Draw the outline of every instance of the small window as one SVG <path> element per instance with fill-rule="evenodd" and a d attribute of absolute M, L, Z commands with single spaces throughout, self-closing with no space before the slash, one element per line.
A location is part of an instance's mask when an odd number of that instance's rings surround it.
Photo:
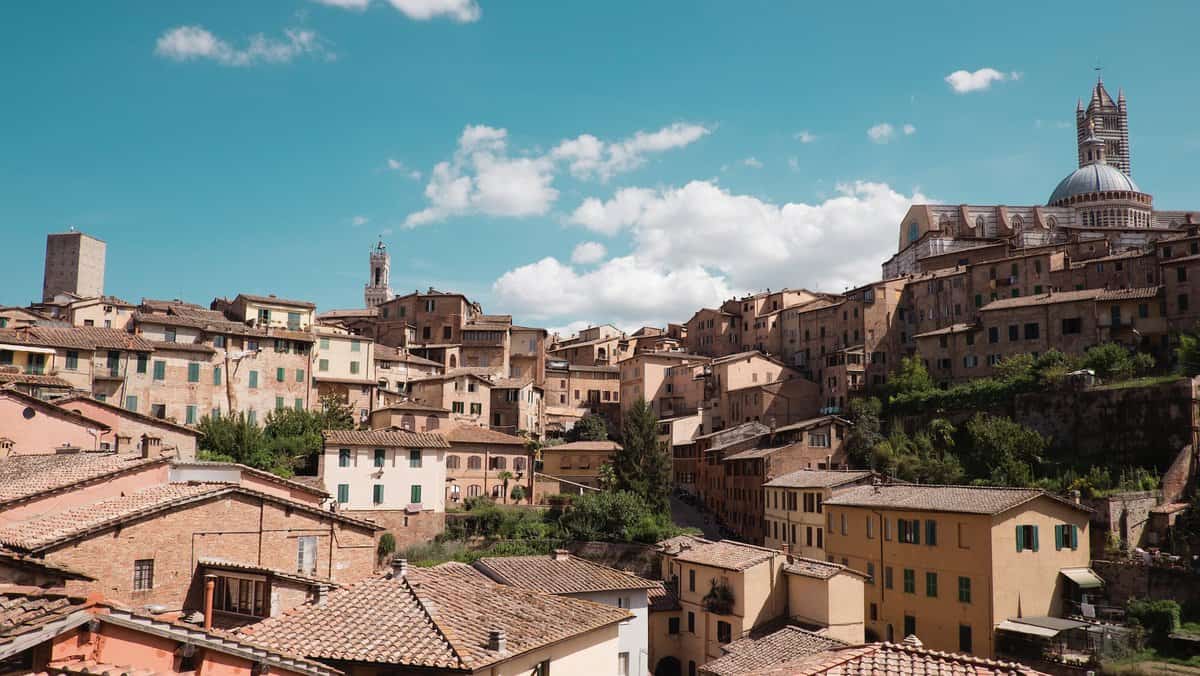
<path fill-rule="evenodd" d="M 972 630 L 969 625 L 959 625 L 959 652 L 966 653 L 971 653 L 973 649 Z"/>
<path fill-rule="evenodd" d="M 938 574 L 935 572 L 927 572 L 925 577 L 926 589 L 926 597 L 936 598 L 938 595 Z"/>
<path fill-rule="evenodd" d="M 696 588 L 696 579 L 695 570 L 689 568 L 688 575 L 688 588 L 689 592 L 695 592 Z"/>
<path fill-rule="evenodd" d="M 337 489 L 337 501 L 341 504 L 345 504 L 349 502 L 349 484 L 342 483 L 344 484 L 338 484 Z"/>
<path fill-rule="evenodd" d="M 722 644 L 730 643 L 732 640 L 731 624 L 723 621 L 717 621 L 717 634 L 718 642 Z"/>
<path fill-rule="evenodd" d="M 1026 550 L 1038 552 L 1038 527 L 1035 525 L 1018 525 L 1015 527 L 1016 547 L 1016 551 L 1021 552 Z"/>
<path fill-rule="evenodd" d="M 961 576 L 958 579 L 958 600 L 963 603 L 971 603 L 971 577 Z"/>
<path fill-rule="evenodd" d="M 903 589 L 904 593 L 915 594 L 915 571 L 912 569 L 903 569 Z"/>
<path fill-rule="evenodd" d="M 409 468 L 422 468 L 422 452 L 418 449 L 411 449 L 409 452 Z"/>
<path fill-rule="evenodd" d="M 133 591 L 145 591 L 153 589 L 154 581 L 154 559 L 139 559 L 134 562 Z"/>
<path fill-rule="evenodd" d="M 381 468 L 385 466 L 386 460 L 386 449 L 374 449 L 374 454 L 373 459 L 374 463 L 374 467 Z"/>
<path fill-rule="evenodd" d="M 307 535 L 297 537 L 297 572 L 302 574 L 311 575 L 316 574 L 317 556 L 317 536 L 313 535 Z M 339 498 L 341 491 L 341 486 L 339 486 Z"/>
<path fill-rule="evenodd" d="M 668 633 L 671 635 L 675 635 L 679 634 L 680 630 L 680 618 L 676 617 L 669 617 L 668 620 Z"/>
<path fill-rule="evenodd" d="M 349 467 L 351 464 L 351 451 L 348 449 L 339 449 L 339 467 Z"/>
<path fill-rule="evenodd" d="M 165 376 L 166 362 L 162 360 L 155 360 L 153 364 L 153 379 L 156 380 L 161 381 L 165 380 Z"/>
<path fill-rule="evenodd" d="M 410 503 L 415 504 L 421 504 L 422 492 L 422 486 L 418 484 L 410 485 Z"/>

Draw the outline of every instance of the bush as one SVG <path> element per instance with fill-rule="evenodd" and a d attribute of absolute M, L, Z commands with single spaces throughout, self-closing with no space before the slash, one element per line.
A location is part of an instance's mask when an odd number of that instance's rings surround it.
<path fill-rule="evenodd" d="M 380 562 L 386 562 L 389 557 L 396 551 L 396 541 L 394 535 L 389 532 L 385 532 L 380 537 L 377 547 L 377 557 Z"/>
<path fill-rule="evenodd" d="M 558 520 L 559 531 L 567 539 L 584 540 L 651 543 L 677 535 L 684 531 L 670 521 L 669 515 L 659 513 L 651 508 L 639 495 L 625 491 L 606 491 L 578 496 L 572 505 L 561 510 Z"/>
<path fill-rule="evenodd" d="M 1130 622 L 1144 628 L 1149 636 L 1152 643 L 1159 646 L 1165 645 L 1169 640 L 1169 634 L 1177 630 L 1181 623 L 1181 607 L 1175 600 L 1145 600 L 1133 599 L 1128 602 L 1127 609 L 1127 616 Z"/>

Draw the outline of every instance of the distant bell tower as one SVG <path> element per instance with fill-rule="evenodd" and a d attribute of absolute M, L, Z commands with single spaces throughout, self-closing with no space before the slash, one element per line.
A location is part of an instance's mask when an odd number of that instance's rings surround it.
<path fill-rule="evenodd" d="M 1086 155 L 1088 150 L 1085 146 L 1092 135 L 1104 142 L 1104 155 L 1106 163 L 1118 169 L 1127 176 L 1132 177 L 1131 169 L 1126 99 L 1123 90 L 1119 90 L 1118 98 L 1115 102 L 1104 87 L 1102 79 L 1099 75 L 1086 110 L 1081 100 L 1077 104 L 1076 116 L 1077 132 L 1078 166 L 1082 167 L 1090 163 Z"/>
<path fill-rule="evenodd" d="M 365 304 L 367 308 L 375 307 L 393 298 L 393 294 L 389 286 L 390 258 L 386 245 L 380 240 L 370 253 L 370 274 L 369 281 L 365 287 L 364 296 Z"/>

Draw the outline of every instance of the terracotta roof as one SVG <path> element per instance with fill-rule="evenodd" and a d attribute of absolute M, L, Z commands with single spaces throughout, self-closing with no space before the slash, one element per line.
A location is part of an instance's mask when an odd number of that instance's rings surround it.
<path fill-rule="evenodd" d="M 614 452 L 620 450 L 621 446 L 617 443 L 613 441 L 585 441 L 572 442 L 542 448 L 543 453 L 548 452 L 555 452 L 566 451 L 577 452 L 581 451 L 604 452 Z"/>
<path fill-rule="evenodd" d="M 4 651 L 6 646 L 26 635 L 53 629 L 55 625 L 63 622 L 75 613 L 84 610 L 92 604 L 80 597 L 69 596 L 60 592 L 47 591 L 29 587 L 14 587 L 0 590 L 0 652 Z"/>
<path fill-rule="evenodd" d="M 613 365 L 577 365 L 569 364 L 566 369 L 570 372 L 590 372 L 611 373 L 615 374 L 620 372 L 620 367 Z"/>
<path fill-rule="evenodd" d="M 772 431 L 777 433 L 779 432 L 803 430 L 833 422 L 843 424 L 847 426 L 853 426 L 850 421 L 835 415 L 827 415 L 800 421 L 777 427 Z"/>
<path fill-rule="evenodd" d="M 78 580 L 95 581 L 93 577 L 65 566 L 43 559 L 22 554 L 0 547 L 0 566 L 6 565 L 11 567 L 35 571 L 53 577 Z"/>
<path fill-rule="evenodd" d="M 376 578 L 363 581 L 343 590 L 331 592 L 322 606 L 307 604 L 238 631 L 267 646 L 315 658 L 409 667 L 471 671 L 495 664 L 535 649 L 607 626 L 631 617 L 626 610 L 578 599 L 541 593 L 470 577 L 458 567 L 411 569 L 405 578 Z M 506 652 L 488 650 L 488 632 L 494 628 L 505 631 Z"/>
<path fill-rule="evenodd" d="M 58 415 L 69 419 L 78 424 L 103 430 L 111 429 L 107 424 L 61 407 L 53 403 L 21 392 L 11 388 L 2 388 L 0 392 L 0 398 L 6 397 L 14 399 L 32 408 L 39 409 L 52 415 Z"/>
<path fill-rule="evenodd" d="M 217 349 L 203 343 L 172 342 L 168 341 L 156 341 L 146 340 L 156 351 L 169 351 L 186 352 L 206 354 L 215 354 Z"/>
<path fill-rule="evenodd" d="M 374 317 L 378 315 L 378 308 L 373 307 L 369 308 L 347 309 L 331 309 L 318 314 L 318 319 L 356 318 L 363 317 Z"/>
<path fill-rule="evenodd" d="M 139 454 L 125 454 L 80 452 L 82 453 L 39 455 L 15 455 L 0 460 L 0 506 L 17 501 L 46 495 L 52 492 L 90 482 L 107 480 L 119 474 L 157 464 L 166 464 L 167 458 L 142 459 Z"/>
<path fill-rule="evenodd" d="M 493 386 L 497 389 L 520 389 L 533 383 L 533 379 L 528 377 L 523 378 L 497 378 L 493 379 Z"/>
<path fill-rule="evenodd" d="M 174 459 L 171 463 L 172 467 L 226 467 L 238 469 L 241 473 L 255 476 L 269 482 L 315 494 L 319 496 L 326 497 L 330 495 L 326 489 L 320 477 L 308 477 L 294 476 L 290 478 L 285 478 L 270 472 L 239 463 L 218 461 L 194 460 L 182 461 Z M 316 479 L 315 483 L 305 479 Z"/>
<path fill-rule="evenodd" d="M 887 643 L 875 643 L 866 645 L 835 648 L 775 666 L 744 673 L 759 676 L 887 676 L 898 674 L 913 676 L 1046 676 L 1044 673 L 1020 664 L 984 659 L 969 655 L 928 650 L 920 647 Z"/>
<path fill-rule="evenodd" d="M 472 322 L 463 326 L 461 330 L 464 332 L 473 331 L 506 331 L 510 328 L 509 324 L 497 322 Z"/>
<path fill-rule="evenodd" d="M 723 646 L 725 655 L 704 665 L 699 673 L 705 676 L 749 676 L 760 673 L 765 669 L 836 648 L 847 647 L 847 643 L 794 626 L 786 626 L 761 638 L 743 638 Z"/>
<path fill-rule="evenodd" d="M 655 547 L 664 553 L 669 554 L 676 554 L 684 549 L 713 543 L 714 542 L 701 537 L 690 535 L 680 535 L 656 543 Z"/>
<path fill-rule="evenodd" d="M 826 501 L 824 505 L 839 506 L 873 507 L 917 511 L 936 511 L 995 515 L 1043 496 L 1062 502 L 1083 511 L 1088 509 L 1038 489 L 1006 487 L 889 484 L 880 486 L 862 486 L 849 488 Z"/>
<path fill-rule="evenodd" d="M 14 329 L 0 329 L 0 342 L 12 342 L 33 345 L 89 350 L 102 349 L 111 349 L 148 352 L 154 349 L 149 342 L 136 335 L 120 329 L 97 327 L 54 327 L 31 326 Z"/>
<path fill-rule="evenodd" d="M 326 445 L 351 445 L 417 448 L 449 448 L 446 438 L 439 434 L 431 433 L 419 433 L 389 429 L 382 430 L 325 430 L 323 434 Z"/>
<path fill-rule="evenodd" d="M 870 470 L 820 470 L 802 469 L 775 478 L 763 484 L 766 487 L 807 488 L 831 488 L 863 479 L 872 475 Z"/>
<path fill-rule="evenodd" d="M 721 438 L 723 443 L 725 437 L 736 437 L 739 439 L 744 439 L 771 432 L 769 427 L 757 421 L 751 421 L 731 427 L 701 435 L 694 437 L 694 439 L 699 440 L 711 438 Z"/>
<path fill-rule="evenodd" d="M 1085 289 L 1074 291 L 1060 291 L 1043 294 L 1023 296 L 1011 298 L 1004 298 L 990 302 L 978 309 L 981 312 L 1009 309 L 1021 307 L 1036 306 L 1094 300 L 1104 291 L 1100 289 Z"/>
<path fill-rule="evenodd" d="M 677 598 L 661 581 L 657 581 L 654 586 L 647 590 L 648 600 L 648 608 L 649 612 L 667 612 L 680 610 L 681 606 Z"/>
<path fill-rule="evenodd" d="M 681 550 L 676 556 L 677 561 L 732 570 L 744 570 L 770 559 L 776 555 L 783 556 L 780 552 L 728 540 L 697 545 L 689 549 Z"/>
<path fill-rule="evenodd" d="M 619 590 L 648 589 L 654 587 L 656 583 L 638 576 L 592 562 L 569 554 L 503 557 L 483 557 L 474 565 L 489 577 L 503 584 L 555 594 L 572 594 Z"/>
<path fill-rule="evenodd" d="M 787 573 L 818 579 L 828 579 L 842 572 L 845 572 L 863 577 L 867 577 L 862 573 L 843 565 L 805 557 L 792 557 L 791 561 L 784 566 L 783 570 Z"/>
<path fill-rule="evenodd" d="M 272 568 L 252 563 L 235 561 L 217 557 L 201 557 L 196 560 L 198 565 L 213 569 L 237 571 L 271 575 L 316 586 L 322 585 L 336 588 L 343 586 L 333 581 L 325 578 L 300 574 L 294 571 Z"/>
<path fill-rule="evenodd" d="M 315 309 L 316 305 L 310 301 L 293 300 L 281 298 L 271 295 L 257 295 L 240 293 L 234 300 L 240 298 L 252 302 L 292 306 L 311 309 Z"/>
<path fill-rule="evenodd" d="M 433 406 L 411 401 L 395 403 L 385 407 L 375 409 L 376 411 L 383 410 L 414 411 L 418 411 L 444 413 L 450 413 L 449 409 Z"/>
<path fill-rule="evenodd" d="M 343 378 L 323 376 L 318 374 L 313 376 L 314 381 L 339 384 L 375 386 L 378 381 L 367 378 Z"/>
<path fill-rule="evenodd" d="M 481 427 L 463 424 L 455 426 L 444 432 L 445 439 L 451 443 L 475 443 L 498 444 L 517 445 L 524 446 L 526 442 L 524 438 Z"/>
<path fill-rule="evenodd" d="M 752 459 L 765 457 L 773 454 L 786 448 L 800 446 L 800 444 L 790 444 L 787 446 L 777 446 L 747 449 L 720 458 L 722 462 Z M 719 447 L 714 446 L 708 451 L 718 450 L 722 450 L 723 446 Z"/>
<path fill-rule="evenodd" d="M 952 334 L 957 333 L 961 333 L 980 329 L 979 325 L 963 323 L 957 323 L 950 326 L 932 330 L 922 333 L 914 334 L 912 338 L 918 338 Z"/>
<path fill-rule="evenodd" d="M 17 384 L 66 389 L 70 389 L 74 387 L 70 382 L 56 376 L 31 374 L 27 374 L 18 372 L 6 372 L 0 371 L 0 385 L 7 384 Z"/>
<path fill-rule="evenodd" d="M 374 351 L 374 359 L 377 361 L 397 361 L 403 356 L 403 351 L 399 348 L 381 344 L 376 344 Z"/>
<path fill-rule="evenodd" d="M 1163 287 L 1159 286 L 1135 288 L 1104 290 L 1097 298 L 1098 301 L 1111 301 L 1134 300 L 1151 299 L 1159 296 Z"/>
<path fill-rule="evenodd" d="M 304 503 L 278 497 L 236 485 L 216 483 L 174 483 L 152 486 L 142 490 L 12 524 L 0 529 L 0 544 L 27 551 L 44 550 L 92 532 L 100 531 L 134 519 L 228 494 L 242 494 L 284 505 L 290 508 L 373 531 L 382 530 L 375 524 L 329 511 Z"/>
<path fill-rule="evenodd" d="M 176 423 L 169 420 L 148 415 L 117 406 L 111 403 L 98 400 L 88 394 L 75 394 L 55 400 L 55 404 L 70 411 L 69 404 L 82 400 L 115 414 L 119 417 L 135 419 L 157 427 L 165 427 L 183 433 L 198 437 L 200 433 L 194 428 Z"/>
<path fill-rule="evenodd" d="M 493 371 L 489 368 L 485 367 L 459 367 L 461 368 L 450 369 L 441 374 L 428 375 L 418 378 L 410 378 L 408 382 L 410 383 L 442 381 L 464 376 L 473 377 L 485 383 L 491 388 L 492 382 L 489 377 Z"/>

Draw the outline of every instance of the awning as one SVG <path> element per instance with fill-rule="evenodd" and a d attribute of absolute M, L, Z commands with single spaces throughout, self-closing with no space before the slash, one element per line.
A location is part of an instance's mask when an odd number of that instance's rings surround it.
<path fill-rule="evenodd" d="M 52 348 L 35 346 L 20 344 L 0 344 L 0 350 L 7 350 L 15 352 L 22 352 L 44 354 L 55 354 L 56 350 Z"/>
<path fill-rule="evenodd" d="M 1063 569 L 1059 572 L 1083 589 L 1089 589 L 1102 587 L 1104 583 L 1102 579 L 1089 568 L 1072 568 L 1068 569 Z"/>
<path fill-rule="evenodd" d="M 997 626 L 997 630 L 1007 631 L 1017 633 L 1043 638 L 1052 638 L 1058 635 L 1058 631 L 1052 629 L 1021 623 L 1010 620 L 1004 620 Z"/>

